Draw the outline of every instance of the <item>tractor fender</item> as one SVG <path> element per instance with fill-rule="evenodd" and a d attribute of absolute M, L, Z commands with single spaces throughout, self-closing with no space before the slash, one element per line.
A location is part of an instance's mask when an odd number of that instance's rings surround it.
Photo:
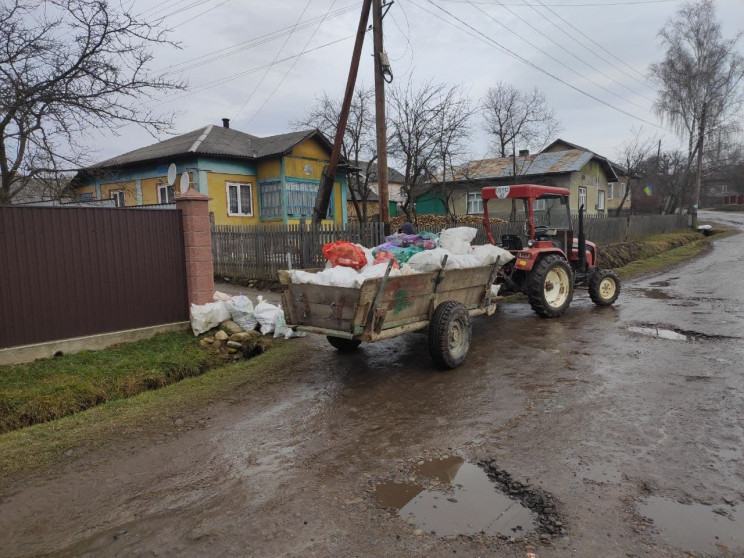
<path fill-rule="evenodd" d="M 531 271 L 534 266 L 541 257 L 550 254 L 555 254 L 567 261 L 566 254 L 559 248 L 552 246 L 548 248 L 542 247 L 538 247 L 537 245 L 533 247 L 515 252 L 514 268 L 525 271 Z"/>
<path fill-rule="evenodd" d="M 591 269 L 597 266 L 597 248 L 595 243 L 590 241 L 585 241 L 586 251 L 586 257 L 587 267 Z M 578 250 L 578 239 L 574 238 L 571 257 L 571 261 L 578 261 L 579 257 Z"/>

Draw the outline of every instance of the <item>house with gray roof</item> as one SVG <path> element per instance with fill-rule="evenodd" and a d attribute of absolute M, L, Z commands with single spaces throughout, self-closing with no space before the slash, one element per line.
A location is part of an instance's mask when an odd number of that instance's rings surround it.
<path fill-rule="evenodd" d="M 106 160 L 86 168 L 78 173 L 73 182 L 79 199 L 86 200 L 114 199 L 116 206 L 124 207 L 172 204 L 182 173 L 188 173 L 189 183 L 198 191 L 210 197 L 209 208 L 215 225 L 246 225 L 299 222 L 300 218 L 311 218 L 324 166 L 328 164 L 332 145 L 317 128 L 265 137 L 255 136 L 230 128 L 228 119 L 223 119 L 222 126 L 210 125 Z M 347 222 L 346 185 L 346 168 L 341 166 L 336 175 L 328 216 L 328 222 L 343 223 Z M 177 167 L 177 177 L 174 185 L 168 184 L 168 168 L 172 163 Z"/>
<path fill-rule="evenodd" d="M 444 214 L 444 203 L 450 203 L 456 215 L 482 214 L 481 189 L 486 186 L 493 186 L 530 183 L 564 187 L 571 191 L 570 204 L 572 211 L 577 212 L 580 205 L 584 205 L 587 214 L 601 214 L 607 212 L 606 197 L 608 182 L 616 182 L 618 178 L 612 165 L 605 158 L 583 149 L 564 150 L 531 154 L 525 150 L 516 157 L 486 159 L 470 161 L 453 169 L 437 180 L 441 185 L 417 199 L 416 206 L 417 213 L 435 213 Z M 492 211 L 499 213 L 510 213 L 512 200 L 499 200 Z M 522 206 L 515 209 L 521 212 Z"/>

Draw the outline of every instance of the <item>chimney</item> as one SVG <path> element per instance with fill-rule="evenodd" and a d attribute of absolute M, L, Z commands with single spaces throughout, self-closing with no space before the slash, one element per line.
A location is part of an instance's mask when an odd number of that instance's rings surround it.
<path fill-rule="evenodd" d="M 225 128 L 229 128 L 230 119 L 228 118 L 222 118 L 223 127 Z"/>
<path fill-rule="evenodd" d="M 520 157 L 524 157 L 529 156 L 530 152 L 529 153 L 529 149 L 520 149 L 519 151 L 519 155 Z"/>

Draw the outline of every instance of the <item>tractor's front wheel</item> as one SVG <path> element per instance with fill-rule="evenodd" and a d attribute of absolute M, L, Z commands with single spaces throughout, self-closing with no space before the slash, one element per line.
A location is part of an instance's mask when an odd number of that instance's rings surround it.
<path fill-rule="evenodd" d="M 469 312 L 463 304 L 455 301 L 447 301 L 442 303 L 436 308 L 430 321 L 429 330 L 429 348 L 431 357 L 440 368 L 451 369 L 458 367 L 465 360 L 471 343 L 472 329 Z"/>
<path fill-rule="evenodd" d="M 618 298 L 621 289 L 619 280 L 616 274 L 609 270 L 598 270 L 593 273 L 588 285 L 589 294 L 592 301 L 599 306 L 608 306 L 613 304 Z"/>
<path fill-rule="evenodd" d="M 561 256 L 550 254 L 542 257 L 528 274 L 525 285 L 525 290 L 532 308 L 540 317 L 549 318 L 555 318 L 563 315 L 568 308 L 572 299 L 574 289 L 572 272 L 567 262 Z"/>

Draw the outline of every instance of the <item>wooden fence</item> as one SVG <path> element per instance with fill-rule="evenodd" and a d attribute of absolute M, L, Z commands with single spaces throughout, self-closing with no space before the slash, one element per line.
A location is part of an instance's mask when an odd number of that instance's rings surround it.
<path fill-rule="evenodd" d="M 307 222 L 293 225 L 249 226 L 214 226 L 212 230 L 212 238 L 214 269 L 215 275 L 276 281 L 279 270 L 291 268 L 319 268 L 325 266 L 326 261 L 322 254 L 322 245 L 339 240 L 345 240 L 367 246 L 375 246 L 384 242 L 384 231 L 382 223 L 377 223 L 338 225 L 322 225 L 319 230 L 313 230 Z"/>
<path fill-rule="evenodd" d="M 371 247 L 381 244 L 384 240 L 382 223 L 335 225 L 326 225 L 316 232 L 311 230 L 307 223 L 296 225 L 253 226 L 214 226 L 212 233 L 214 268 L 215 275 L 276 281 L 278 270 L 289 268 L 322 268 L 326 263 L 321 251 L 324 244 L 338 240 L 346 240 Z M 585 216 L 585 230 L 587 238 L 601 246 L 634 240 L 654 235 L 683 230 L 688 226 L 686 215 L 628 215 L 620 217 Z M 524 218 L 490 225 L 492 234 L 497 241 L 505 234 L 522 235 L 524 230 Z M 472 226 L 478 230 L 473 244 L 484 244 L 488 242 L 484 224 Z M 426 227 L 429 232 L 438 233 L 447 226 Z M 574 235 L 578 235 L 578 217 L 573 216 Z"/>

